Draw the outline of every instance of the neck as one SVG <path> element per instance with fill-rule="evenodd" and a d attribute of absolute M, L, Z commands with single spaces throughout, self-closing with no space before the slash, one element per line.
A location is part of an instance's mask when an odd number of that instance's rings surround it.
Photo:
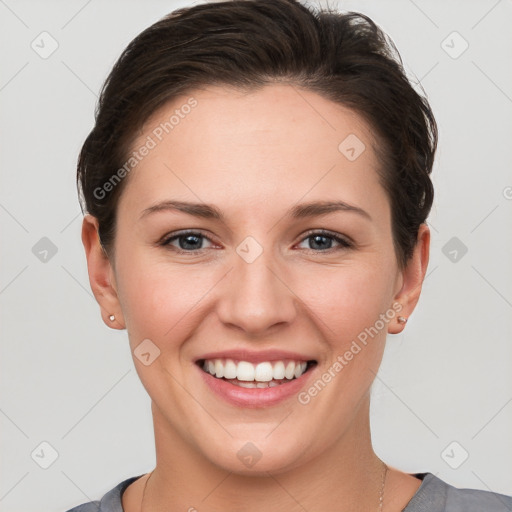
<path fill-rule="evenodd" d="M 378 511 L 382 480 L 383 465 L 372 449 L 369 420 L 369 397 L 362 404 L 348 429 L 341 433 L 334 446 L 329 446 L 325 451 L 293 468 L 278 472 L 266 472 L 262 477 L 234 473 L 217 466 L 197 452 L 176 433 L 153 404 L 157 465 L 147 486 L 143 512 L 152 512 L 159 509 L 173 510 L 211 510 L 242 509 L 247 512 L 265 511 L 274 512 L 285 510 L 291 512 L 309 510 L 335 510 L 339 511 L 358 510 Z"/>

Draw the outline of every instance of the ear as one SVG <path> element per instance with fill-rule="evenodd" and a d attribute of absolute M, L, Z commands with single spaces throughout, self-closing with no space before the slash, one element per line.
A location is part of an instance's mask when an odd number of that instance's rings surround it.
<path fill-rule="evenodd" d="M 398 317 L 401 316 L 407 319 L 414 310 L 419 299 L 429 260 L 430 240 L 430 232 L 428 224 L 424 223 L 419 226 L 417 241 L 413 253 L 406 266 L 401 272 L 401 285 L 394 298 L 394 302 L 400 304 L 402 308 L 397 314 L 394 320 L 388 325 L 388 332 L 391 334 L 399 334 L 404 328 L 406 324 L 398 322 Z"/>
<path fill-rule="evenodd" d="M 110 261 L 100 241 L 98 233 L 98 222 L 97 218 L 88 214 L 83 218 L 82 231 L 82 240 L 85 250 L 88 268 L 89 280 L 92 291 L 100 307 L 101 313 L 103 320 L 108 327 L 119 329 L 125 329 L 125 324 L 117 293 L 114 272 Z M 114 315 L 115 319 L 110 321 L 110 315 Z"/>

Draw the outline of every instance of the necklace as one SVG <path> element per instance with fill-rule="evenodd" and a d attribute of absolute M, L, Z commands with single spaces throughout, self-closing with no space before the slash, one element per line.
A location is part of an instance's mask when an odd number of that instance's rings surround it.
<path fill-rule="evenodd" d="M 379 497 L 379 506 L 378 511 L 380 512 L 382 511 L 384 495 L 385 483 L 388 468 L 386 464 L 382 461 L 381 460 L 383 467 L 382 482 Z"/>
<path fill-rule="evenodd" d="M 386 464 L 382 461 L 383 468 L 382 475 L 382 482 L 380 491 L 379 496 L 379 501 L 378 512 L 382 511 L 384 495 L 385 483 L 388 468 Z M 147 486 L 148 482 L 152 475 L 154 471 L 153 469 L 148 477 L 144 486 L 142 499 L 141 506 L 141 512 L 143 512 L 143 507 L 145 496 Z"/>

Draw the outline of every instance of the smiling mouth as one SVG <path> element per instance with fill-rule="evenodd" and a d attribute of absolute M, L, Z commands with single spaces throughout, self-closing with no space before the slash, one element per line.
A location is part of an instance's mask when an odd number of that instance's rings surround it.
<path fill-rule="evenodd" d="M 314 360 L 305 361 L 293 360 L 289 360 L 267 361 L 254 364 L 248 361 L 219 358 L 221 359 L 201 359 L 197 361 L 197 365 L 206 373 L 218 379 L 224 380 L 236 386 L 247 388 L 268 388 L 283 385 L 299 378 L 314 367 L 318 363 Z"/>

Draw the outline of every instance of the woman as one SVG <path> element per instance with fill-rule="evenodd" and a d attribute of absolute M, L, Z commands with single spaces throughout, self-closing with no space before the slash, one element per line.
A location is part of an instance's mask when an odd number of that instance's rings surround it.
<path fill-rule="evenodd" d="M 498 511 L 512 508 L 512 498 L 490 492 L 454 488 L 430 473 L 408 474 L 385 464 L 372 449 L 369 420 L 370 389 L 380 365 L 387 333 L 401 333 L 418 301 L 429 258 L 430 233 L 426 222 L 434 197 L 430 175 L 437 143 L 437 127 L 429 104 L 409 84 L 394 46 L 369 18 L 359 14 L 317 13 L 292 0 L 207 3 L 173 12 L 134 39 L 113 68 L 102 92 L 95 126 L 82 147 L 78 168 L 78 182 L 85 216 L 82 230 L 91 286 L 107 326 L 127 330 L 137 372 L 152 401 L 157 461 L 154 471 L 122 481 L 99 501 L 83 504 L 72 511 L 269 511 Z"/>

